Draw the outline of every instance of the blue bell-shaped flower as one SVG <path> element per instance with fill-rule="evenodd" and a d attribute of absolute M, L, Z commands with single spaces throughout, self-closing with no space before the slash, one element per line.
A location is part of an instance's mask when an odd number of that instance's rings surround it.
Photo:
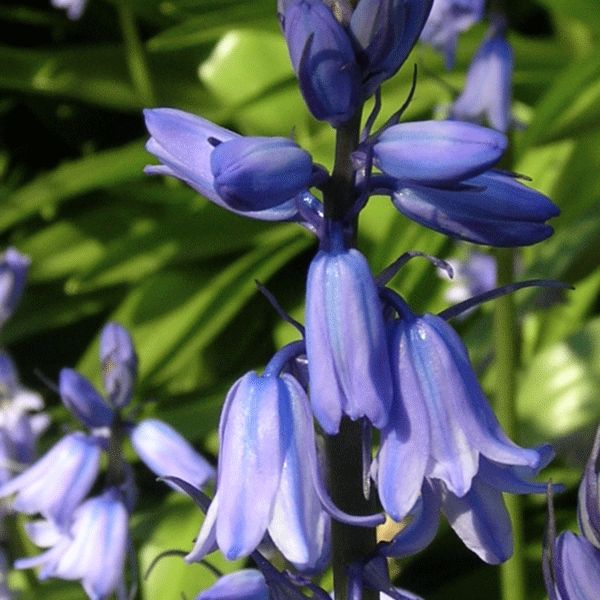
<path fill-rule="evenodd" d="M 359 251 L 345 247 L 340 226 L 332 222 L 329 232 L 322 241 L 321 248 L 311 263 L 308 275 L 306 305 L 306 349 L 308 362 L 311 404 L 317 421 L 328 434 L 335 435 L 338 431 L 343 414 L 355 420 L 366 416 L 375 427 L 382 428 L 387 424 L 392 395 L 392 386 L 387 346 L 380 300 L 368 263 Z"/>
<path fill-rule="evenodd" d="M 111 322 L 104 327 L 100 336 L 100 357 L 104 387 L 108 397 L 108 401 L 111 406 L 117 408 L 122 408 L 129 403 L 133 395 L 133 390 L 137 374 L 137 358 L 130 335 L 122 326 Z"/>

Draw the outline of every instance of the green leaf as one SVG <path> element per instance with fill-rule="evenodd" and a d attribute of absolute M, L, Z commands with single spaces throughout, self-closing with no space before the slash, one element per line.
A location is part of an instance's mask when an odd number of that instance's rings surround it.
<path fill-rule="evenodd" d="M 538 0 L 558 16 L 566 16 L 580 21 L 586 25 L 592 28 L 598 33 L 600 32 L 600 14 L 598 10 L 598 5 L 596 0 L 570 0 L 567 2 L 560 0 Z"/>
<path fill-rule="evenodd" d="M 546 348 L 535 357 L 524 375 L 518 390 L 517 405 L 519 419 L 523 426 L 524 438 L 528 444 L 564 437 L 584 427 L 594 425 L 600 420 L 600 404 L 598 400 L 598 389 L 600 389 L 600 318 L 594 318 L 582 330 L 565 340 Z"/>
<path fill-rule="evenodd" d="M 557 76 L 555 83 L 536 107 L 533 118 L 522 138 L 522 146 L 529 147 L 587 133 L 592 129 L 600 127 L 600 53 L 594 52 L 588 56 L 573 62 L 569 67 Z"/>

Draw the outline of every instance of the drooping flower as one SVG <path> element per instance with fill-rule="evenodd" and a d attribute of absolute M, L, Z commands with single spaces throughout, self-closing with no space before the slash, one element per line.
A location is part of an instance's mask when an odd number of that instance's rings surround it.
<path fill-rule="evenodd" d="M 12 314 L 22 294 L 25 285 L 27 273 L 30 263 L 30 259 L 26 256 L 21 254 L 15 249 L 11 247 L 4 252 L 0 258 L 0 328 Z"/>
<path fill-rule="evenodd" d="M 451 107 L 450 118 L 478 123 L 487 122 L 490 126 L 499 131 L 506 132 L 510 126 L 512 121 L 511 110 L 512 77 L 513 73 L 513 53 L 509 44 L 503 36 L 500 28 L 492 26 L 492 30 L 486 37 L 474 56 L 468 71 L 463 90 Z"/>
<path fill-rule="evenodd" d="M 287 44 L 292 64 L 299 82 L 300 90 L 309 109 L 316 119 L 325 120 L 335 128 L 349 120 L 362 103 L 361 78 L 350 39 L 347 32 L 326 4 L 320 0 L 294 0 L 290 2 L 279 3 L 279 18 Z"/>
<path fill-rule="evenodd" d="M 116 592 L 119 599 L 127 598 L 124 579 L 124 568 L 129 535 L 128 530 L 129 515 L 121 496 L 121 492 L 115 488 L 108 488 L 102 495 L 89 499 L 79 506 L 73 514 L 66 529 L 59 529 L 50 521 L 35 521 L 26 525 L 27 534 L 37 546 L 50 548 L 46 552 L 31 558 L 18 559 L 15 563 L 15 568 L 22 569 L 42 566 L 38 576 L 41 581 L 51 577 L 69 580 L 80 580 L 85 591 L 91 600 L 105 600 Z"/>
<path fill-rule="evenodd" d="M 286 558 L 300 569 L 313 569 L 327 551 L 329 518 L 323 510 L 315 489 L 313 472 L 317 469 L 313 423 L 305 392 L 296 380 L 286 373 L 277 377 L 277 354 L 261 377 L 252 371 L 237 381 L 228 393 L 222 412 L 219 427 L 220 450 L 218 466 L 217 490 L 193 549 L 185 559 L 190 562 L 201 560 L 205 554 L 213 550 L 215 542 L 229 560 L 247 556 L 255 550 L 268 531 L 272 540 Z"/>
<path fill-rule="evenodd" d="M 307 168 L 306 152 L 280 141 L 284 138 L 243 138 L 237 134 L 199 117 L 174 109 L 161 108 L 144 111 L 146 125 L 151 136 L 145 148 L 163 163 L 146 167 L 145 172 L 152 175 L 168 175 L 180 179 L 212 202 L 230 211 L 247 217 L 269 221 L 290 221 L 301 220 L 296 201 L 304 203 L 304 196 L 311 197 L 306 190 L 297 191 L 300 181 L 306 180 Z M 288 183 L 286 174 L 291 167 L 293 172 L 293 186 Z M 284 160 L 277 153 L 277 146 L 286 148 Z M 270 160 L 257 162 L 257 156 L 265 156 L 264 151 Z M 213 152 L 218 150 L 216 158 L 212 159 Z M 317 179 L 323 175 L 316 173 Z"/>
<path fill-rule="evenodd" d="M 73 512 L 90 490 L 98 474 L 100 455 L 100 440 L 91 436 L 87 436 L 80 432 L 75 432 L 64 437 L 42 457 L 22 473 L 0 486 L 0 498 L 16 494 L 12 505 L 15 510 L 27 514 L 41 513 L 44 517 L 63 527 L 69 523 Z"/>
<path fill-rule="evenodd" d="M 430 45 L 445 55 L 446 68 L 453 69 L 457 41 L 459 34 L 467 30 L 482 18 L 485 0 L 434 0 L 429 16 L 421 33 L 420 40 Z"/>
<path fill-rule="evenodd" d="M 137 358 L 130 334 L 119 324 L 110 322 L 103 328 L 100 338 L 100 357 L 104 387 L 108 397 L 108 401 L 111 406 L 117 408 L 122 408 L 128 404 L 132 398 L 134 385 L 137 375 Z"/>
<path fill-rule="evenodd" d="M 147 419 L 142 421 L 133 428 L 130 435 L 131 442 L 141 460 L 159 477 L 174 476 L 182 479 L 199 488 L 203 487 L 209 479 L 214 479 L 215 471 L 205 458 L 198 454 L 185 438 L 164 422 L 156 419 Z"/>
<path fill-rule="evenodd" d="M 449 278 L 443 269 L 438 269 L 438 275 L 452 282 L 444 296 L 447 301 L 455 304 L 496 288 L 497 278 L 496 260 L 493 256 L 470 250 L 465 257 L 460 259 L 447 259 L 446 261 L 451 267 L 453 271 L 453 277 Z"/>
<path fill-rule="evenodd" d="M 343 241 L 341 228 L 333 222 L 330 232 L 323 238 L 321 248 L 311 263 L 308 275 L 306 305 L 306 349 L 308 361 L 311 403 L 315 417 L 323 429 L 330 435 L 338 433 L 341 418 L 344 414 L 354 420 L 366 416 L 378 429 L 386 426 L 392 395 L 392 386 L 381 304 L 367 260 L 357 250 L 347 248 Z"/>
<path fill-rule="evenodd" d="M 399 313 L 399 319 L 389 325 L 389 340 L 394 382 L 394 398 L 389 425 L 382 430 L 377 466 L 377 477 L 380 500 L 387 513 L 396 521 L 402 520 L 412 509 L 426 484 L 433 490 L 430 495 L 446 514 L 451 525 L 470 548 L 488 562 L 500 562 L 507 559 L 512 551 L 510 521 L 503 505 L 501 492 L 524 493 L 541 490 L 539 485 L 529 483 L 553 456 L 549 446 L 524 450 L 515 444 L 504 434 L 481 389 L 469 360 L 466 348 L 456 333 L 442 318 L 427 314 L 415 316 L 398 296 L 386 289 L 386 297 Z"/>

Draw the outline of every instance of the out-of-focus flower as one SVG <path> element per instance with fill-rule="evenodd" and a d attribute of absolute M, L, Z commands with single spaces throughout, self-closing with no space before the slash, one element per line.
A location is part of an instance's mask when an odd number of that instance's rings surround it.
<path fill-rule="evenodd" d="M 129 403 L 133 395 L 133 390 L 137 374 L 137 358 L 131 337 L 127 330 L 118 324 L 110 322 L 103 328 L 100 338 L 100 357 L 104 387 L 108 397 L 108 401 L 111 406 L 117 408 L 122 408 Z"/>
<path fill-rule="evenodd" d="M 506 132 L 511 124 L 511 101 L 513 66 L 513 53 L 509 44 L 498 29 L 494 28 L 481 45 L 474 56 L 468 71 L 463 91 L 452 105 L 449 118 L 480 123 L 487 122 L 490 126 L 499 131 Z"/>
<path fill-rule="evenodd" d="M 12 314 L 22 294 L 25 285 L 27 273 L 30 263 L 30 259 L 26 256 L 21 254 L 15 249 L 11 247 L 4 252 L 0 258 L 0 328 Z"/>
<path fill-rule="evenodd" d="M 420 36 L 421 41 L 433 47 L 444 54 L 447 69 L 453 68 L 457 41 L 459 34 L 465 31 L 482 18 L 485 0 L 434 0 L 430 13 Z"/>
<path fill-rule="evenodd" d="M 445 259 L 451 267 L 453 272 L 453 278 L 449 278 L 443 269 L 438 269 L 438 274 L 442 277 L 449 280 L 451 284 L 445 294 L 445 299 L 450 303 L 455 304 L 491 290 L 496 286 L 497 276 L 496 260 L 493 256 L 470 250 L 464 259 Z"/>
<path fill-rule="evenodd" d="M 215 471 L 208 461 L 198 454 L 185 438 L 164 422 L 156 419 L 147 419 L 142 421 L 133 428 L 130 437 L 133 446 L 141 460 L 159 477 L 172 476 L 180 478 L 198 488 L 203 487 L 210 479 L 214 479 Z"/>
<path fill-rule="evenodd" d="M 55 7 L 61 9 L 65 9 L 67 13 L 68 18 L 72 20 L 76 20 L 80 18 L 86 5 L 87 0 L 51 0 L 51 4 Z"/>
<path fill-rule="evenodd" d="M 331 223 L 331 230 L 322 241 L 321 248 L 311 263 L 308 274 L 306 308 L 306 349 L 308 362 L 311 403 L 315 417 L 326 432 L 331 435 L 338 433 L 341 418 L 344 414 L 354 420 L 365 417 L 378 428 L 386 426 L 392 395 L 392 387 L 381 305 L 372 275 L 366 260 L 357 250 L 345 248 L 340 227 Z"/>
<path fill-rule="evenodd" d="M 386 289 L 388 298 L 401 317 L 389 326 L 390 350 L 394 381 L 394 401 L 388 426 L 382 430 L 377 466 L 377 475 L 379 494 L 384 509 L 396 521 L 401 521 L 415 505 L 425 484 L 432 488 L 432 496 L 440 505 L 452 526 L 467 545 L 488 562 L 500 562 L 507 559 L 512 551 L 510 521 L 503 505 L 501 491 L 520 493 L 540 490 L 539 486 L 529 483 L 554 455 L 549 447 L 523 449 L 515 444 L 504 434 L 479 385 L 463 343 L 451 327 L 442 318 L 427 314 L 420 316 L 414 315 L 399 297 Z"/>
<path fill-rule="evenodd" d="M 20 559 L 15 562 L 15 568 L 22 569 L 42 566 L 38 576 L 40 580 L 55 577 L 67 580 L 80 580 L 85 591 L 91 600 L 105 600 L 116 592 L 118 599 L 127 598 L 124 580 L 124 567 L 128 542 L 128 522 L 129 516 L 121 497 L 121 493 L 115 488 L 108 488 L 102 495 L 89 499 L 79 506 L 73 514 L 66 530 L 57 528 L 53 523 L 46 521 L 35 521 L 26 525 L 28 535 L 37 546 L 51 548 L 40 555 L 30 558 Z"/>
<path fill-rule="evenodd" d="M 251 371 L 235 383 L 228 394 L 222 412 L 219 427 L 220 450 L 216 493 L 192 551 L 185 559 L 189 562 L 199 561 L 217 545 L 229 561 L 248 555 L 258 547 L 267 531 L 282 554 L 300 569 L 312 569 L 319 563 L 328 542 L 329 517 L 325 514 L 315 490 L 313 474 L 317 471 L 313 422 L 305 392 L 293 377 L 285 373 L 280 376 L 268 365 L 262 377 Z M 271 364 L 277 363 L 277 354 Z"/>
<path fill-rule="evenodd" d="M 280 201 L 283 192 L 278 186 L 290 193 L 295 190 L 299 180 L 305 175 L 305 169 L 297 167 L 298 162 L 304 165 L 306 161 L 304 154 L 293 153 L 299 160 L 294 161 L 294 186 L 287 187 L 285 175 L 264 162 L 261 166 L 261 172 L 265 177 L 264 181 L 259 181 L 261 175 L 256 173 L 251 186 L 245 184 L 245 192 L 250 194 L 241 205 L 239 194 L 244 193 L 238 180 L 234 203 L 220 195 L 216 188 L 228 183 L 234 179 L 232 171 L 225 176 L 220 172 L 225 166 L 230 167 L 235 162 L 244 164 L 248 158 L 239 153 L 241 148 L 254 148 L 251 159 L 257 158 L 255 138 L 243 138 L 239 135 L 199 117 L 174 109 L 161 108 L 144 111 L 146 125 L 151 136 L 145 148 L 164 164 L 145 167 L 145 173 L 153 175 L 168 175 L 180 179 L 212 202 L 230 211 L 247 217 L 269 221 L 292 221 L 300 219 L 296 202 L 307 191 Z M 218 151 L 224 155 L 213 163 L 211 156 L 219 146 L 235 140 L 246 140 L 233 145 Z M 214 168 L 223 179 L 216 185 Z M 260 197 L 260 206 L 252 207 L 252 201 Z M 277 191 L 276 201 L 268 207 L 273 198 L 269 194 Z M 276 167 L 286 169 L 285 163 L 276 162 Z M 268 138 L 257 138 L 262 141 Z M 266 193 L 261 195 L 261 189 Z M 274 147 L 271 143 L 270 150 Z"/>
<path fill-rule="evenodd" d="M 362 102 L 361 77 L 349 36 L 343 26 L 335 17 L 329 7 L 320 0 L 295 0 L 278 7 L 283 10 L 279 15 L 281 25 L 287 44 L 293 68 L 298 78 L 300 90 L 309 109 L 315 118 L 327 121 L 332 127 L 337 127 L 350 119 Z"/>
<path fill-rule="evenodd" d="M 17 493 L 12 505 L 15 510 L 28 514 L 40 513 L 45 517 L 62 527 L 68 524 L 75 509 L 90 490 L 97 476 L 100 458 L 100 442 L 96 438 L 87 436 L 80 432 L 75 432 L 64 437 L 42 457 L 22 473 L 0 486 L 0 498 Z"/>

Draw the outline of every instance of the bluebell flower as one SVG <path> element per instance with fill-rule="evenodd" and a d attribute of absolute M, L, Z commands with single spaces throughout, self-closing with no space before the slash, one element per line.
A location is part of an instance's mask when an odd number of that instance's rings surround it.
<path fill-rule="evenodd" d="M 569 531 L 563 532 L 557 537 L 555 532 L 552 487 L 548 490 L 548 519 L 543 561 L 544 576 L 549 600 L 596 600 L 600 587 L 600 507 L 599 476 L 596 465 L 600 451 L 600 426 L 596 433 L 593 446 L 580 485 L 577 512 L 578 523 L 582 536 Z"/>
<path fill-rule="evenodd" d="M 466 544 L 488 562 L 500 562 L 508 557 L 512 549 L 509 518 L 503 507 L 501 492 L 524 493 L 544 489 L 529 482 L 554 456 L 549 447 L 523 449 L 512 442 L 503 432 L 480 387 L 470 362 L 466 348 L 456 333 L 442 318 L 427 314 L 420 316 L 414 315 L 400 298 L 390 292 L 385 295 L 399 313 L 400 318 L 389 325 L 390 358 L 393 366 L 394 398 L 389 425 L 382 430 L 377 466 L 377 478 L 380 499 L 385 510 L 396 521 L 401 521 L 411 510 L 421 494 L 424 485 L 429 485 L 452 526 Z"/>
<path fill-rule="evenodd" d="M 281 137 L 239 137 L 218 144 L 211 153 L 210 160 L 215 190 L 229 205 L 238 210 L 265 210 L 281 204 L 294 197 L 310 186 L 313 178 L 313 165 L 311 156 L 290 139 Z"/>
<path fill-rule="evenodd" d="M 299 81 L 300 90 L 310 111 L 316 119 L 325 120 L 335 128 L 349 120 L 362 103 L 361 76 L 349 35 L 327 5 L 320 0 L 295 0 L 279 4 L 281 26 L 287 43 L 292 65 Z"/>
<path fill-rule="evenodd" d="M 420 35 L 420 40 L 436 49 L 444 54 L 447 69 L 453 68 L 458 35 L 468 29 L 482 18 L 485 0 L 434 0 L 429 16 Z"/>
<path fill-rule="evenodd" d="M 73 512 L 90 490 L 98 474 L 101 448 L 99 439 L 76 432 L 64 437 L 42 457 L 22 473 L 0 486 L 0 498 L 16 494 L 12 504 L 14 510 L 27 514 L 41 513 L 45 517 L 60 526 L 66 526 L 69 522 Z"/>
<path fill-rule="evenodd" d="M 115 413 L 108 405 L 89 380 L 70 368 L 65 368 L 60 371 L 59 378 L 59 392 L 62 402 L 77 419 L 86 427 L 90 429 L 111 427 Z"/>
<path fill-rule="evenodd" d="M 38 576 L 41 581 L 51 577 L 69 580 L 80 580 L 90 600 L 105 600 L 115 593 L 120 600 L 127 598 L 124 577 L 124 568 L 129 538 L 128 527 L 129 515 L 121 498 L 120 492 L 115 488 L 108 488 L 102 495 L 88 499 L 74 512 L 66 530 L 58 529 L 53 523 L 45 521 L 35 521 L 26 525 L 27 534 L 37 546 L 50 548 L 46 552 L 31 558 L 18 559 L 15 563 L 15 568 L 24 569 L 41 566 Z"/>
<path fill-rule="evenodd" d="M 286 373 L 276 377 L 277 369 L 271 370 L 268 366 L 263 377 L 251 371 L 235 383 L 228 394 L 223 407 L 219 427 L 220 451 L 219 455 L 216 493 L 192 551 L 185 559 L 189 562 L 199 561 L 217 545 L 228 560 L 233 560 L 248 555 L 256 549 L 267 532 L 284 557 L 301 569 L 313 569 L 327 551 L 329 518 L 323 510 L 315 489 L 316 455 L 312 417 L 305 392 L 295 379 Z"/>
<path fill-rule="evenodd" d="M 12 314 L 17 304 L 20 299 L 25 285 L 27 273 L 30 263 L 30 259 L 26 256 L 21 254 L 15 249 L 11 247 L 4 252 L 0 258 L 0 328 Z"/>
<path fill-rule="evenodd" d="M 479 123 L 487 122 L 490 126 L 499 131 L 506 132 L 512 123 L 511 106 L 512 81 L 513 69 L 513 53 L 511 47 L 498 28 L 494 27 L 480 46 L 473 58 L 467 74 L 463 90 L 453 104 L 450 111 L 450 118 Z"/>
<path fill-rule="evenodd" d="M 220 577 L 216 583 L 210 588 L 204 591 L 197 596 L 196 600 L 270 600 L 269 590 L 264 577 L 261 571 L 257 569 L 243 569 Z"/>
<path fill-rule="evenodd" d="M 404 62 L 417 40 L 431 8 L 432 0 L 360 0 L 352 13 L 348 26 L 348 31 L 357 48 L 357 58 L 362 74 L 364 99 L 370 97 L 383 82 L 393 76 Z"/>
<path fill-rule="evenodd" d="M 330 232 L 323 239 L 321 248 L 311 263 L 308 274 L 306 304 L 306 350 L 308 361 L 311 403 L 315 417 L 326 433 L 332 435 L 338 432 L 341 418 L 344 414 L 354 420 L 366 416 L 375 427 L 382 428 L 387 424 L 392 395 L 392 385 L 381 305 L 370 268 L 364 256 L 354 249 L 347 248 L 343 242 L 341 229 L 333 223 Z"/>
<path fill-rule="evenodd" d="M 282 201 L 282 194 L 294 192 L 305 174 L 306 157 L 302 152 L 290 151 L 289 145 L 285 144 L 288 155 L 293 154 L 298 160 L 294 161 L 294 185 L 290 187 L 286 182 L 286 161 L 280 162 L 275 149 L 282 138 L 243 138 L 239 135 L 199 117 L 174 109 L 162 108 L 144 111 L 146 125 L 151 136 L 145 148 L 164 164 L 146 167 L 145 172 L 152 175 L 169 175 L 182 180 L 209 200 L 230 211 L 247 217 L 269 221 L 291 221 L 300 219 L 297 203 L 307 192 L 303 191 Z M 252 149 L 250 158 L 253 162 L 260 153 L 257 149 L 262 145 L 275 163 L 275 168 L 264 161 L 260 164 L 262 171 L 254 173 L 252 185 L 248 186 L 247 179 L 235 183 L 237 190 L 233 195 L 226 185 L 234 180 L 233 173 L 226 170 L 232 165 L 244 163 L 243 150 Z M 219 160 L 211 161 L 212 154 L 219 146 L 235 140 L 242 140 L 219 151 Z M 227 198 L 222 197 L 216 189 L 221 187 L 226 190 Z M 216 184 L 214 168 L 223 180 Z M 239 194 L 245 191 L 248 195 L 245 201 L 240 200 Z M 252 202 L 260 197 L 260 206 L 253 207 Z M 273 192 L 277 195 L 275 202 L 267 207 L 272 202 Z M 261 186 L 265 194 L 260 195 Z"/>
<path fill-rule="evenodd" d="M 137 358 L 130 334 L 122 326 L 111 322 L 103 328 L 100 338 L 100 357 L 104 387 L 108 397 L 108 401 L 111 406 L 117 408 L 122 408 L 129 403 L 133 395 L 133 389 L 137 374 Z"/>
<path fill-rule="evenodd" d="M 183 479 L 198 488 L 203 487 L 211 479 L 215 478 L 215 471 L 205 458 L 198 454 L 185 438 L 164 422 L 156 419 L 147 419 L 134 426 L 130 434 L 131 443 L 142 461 L 159 477 L 174 476 Z"/>
<path fill-rule="evenodd" d="M 491 170 L 448 187 L 435 187 L 409 183 L 390 178 L 374 176 L 372 180 L 373 194 L 389 194 L 396 209 L 406 217 L 424 226 L 454 238 L 480 244 L 498 247 L 510 247 L 531 245 L 548 238 L 554 229 L 545 222 L 561 212 L 546 196 L 527 187 L 509 175 Z"/>
<path fill-rule="evenodd" d="M 88 0 L 51 0 L 51 4 L 55 7 L 61 9 L 66 9 L 68 18 L 72 20 L 78 20 L 81 16 Z"/>
<path fill-rule="evenodd" d="M 400 123 L 384 129 L 364 150 L 360 149 L 353 154 L 355 165 L 360 168 L 365 162 L 367 153 L 372 152 L 373 164 L 384 173 L 407 185 L 413 184 L 418 185 L 440 187 L 452 185 L 485 172 L 499 160 L 507 146 L 507 138 L 502 133 L 472 124 L 452 121 L 424 121 Z"/>

